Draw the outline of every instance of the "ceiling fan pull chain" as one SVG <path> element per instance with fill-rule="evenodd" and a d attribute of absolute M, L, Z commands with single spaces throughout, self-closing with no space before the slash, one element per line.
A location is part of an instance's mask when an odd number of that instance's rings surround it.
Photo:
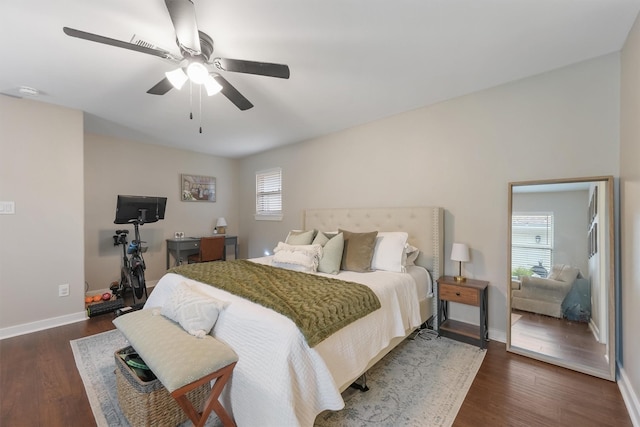
<path fill-rule="evenodd" d="M 199 128 L 199 133 L 202 134 L 202 85 L 200 85 L 199 94 L 199 119 L 200 123 Z"/>
<path fill-rule="evenodd" d="M 192 93 L 192 83 L 193 82 L 189 81 L 190 93 L 190 114 L 189 116 L 191 121 L 193 118 L 193 114 Z"/>

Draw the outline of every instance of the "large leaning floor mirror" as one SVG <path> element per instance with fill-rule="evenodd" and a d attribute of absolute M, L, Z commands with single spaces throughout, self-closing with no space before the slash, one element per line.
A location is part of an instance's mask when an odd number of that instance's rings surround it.
<path fill-rule="evenodd" d="M 614 195 L 613 176 L 509 183 L 509 237 L 508 260 L 510 285 L 508 291 L 507 350 L 609 380 L 615 380 L 615 316 Z"/>

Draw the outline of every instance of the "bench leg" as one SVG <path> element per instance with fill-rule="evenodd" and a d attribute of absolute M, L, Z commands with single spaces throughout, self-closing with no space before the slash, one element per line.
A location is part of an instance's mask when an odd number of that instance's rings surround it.
<path fill-rule="evenodd" d="M 170 393 L 196 427 L 202 427 L 206 422 L 211 412 L 214 411 L 218 416 L 225 427 L 236 427 L 235 423 L 218 400 L 219 396 L 230 378 L 236 362 L 227 366 L 192 383 L 186 385 Z M 205 402 L 202 413 L 198 412 L 187 398 L 186 393 L 214 379 L 216 380 L 212 388 L 209 396 Z"/>

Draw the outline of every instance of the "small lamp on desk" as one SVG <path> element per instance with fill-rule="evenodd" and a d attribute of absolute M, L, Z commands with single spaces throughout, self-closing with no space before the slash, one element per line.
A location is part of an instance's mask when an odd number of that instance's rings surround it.
<path fill-rule="evenodd" d="M 469 255 L 469 248 L 466 244 L 460 243 L 454 243 L 452 249 L 451 256 L 451 260 L 459 262 L 459 274 L 456 276 L 454 276 L 454 279 L 459 282 L 463 282 L 467 279 L 461 275 L 461 266 L 462 262 L 468 262 L 470 258 Z"/>
<path fill-rule="evenodd" d="M 225 218 L 223 217 L 219 217 L 216 224 L 216 232 L 219 234 L 225 234 L 226 230 L 227 223 Z"/>

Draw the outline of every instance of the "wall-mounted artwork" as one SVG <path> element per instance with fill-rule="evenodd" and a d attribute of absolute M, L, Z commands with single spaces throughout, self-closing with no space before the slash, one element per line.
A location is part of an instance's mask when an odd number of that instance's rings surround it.
<path fill-rule="evenodd" d="M 598 212 L 598 187 L 596 186 L 591 196 L 589 204 L 588 217 L 588 222 L 590 228 Z"/>
<path fill-rule="evenodd" d="M 598 233 L 597 228 L 598 230 L 598 224 L 594 223 L 590 230 L 588 234 L 588 244 L 589 258 L 590 258 L 595 255 L 598 251 Z"/>
<path fill-rule="evenodd" d="M 191 201 L 216 202 L 216 178 L 214 177 L 197 175 L 181 174 L 181 201 Z"/>

